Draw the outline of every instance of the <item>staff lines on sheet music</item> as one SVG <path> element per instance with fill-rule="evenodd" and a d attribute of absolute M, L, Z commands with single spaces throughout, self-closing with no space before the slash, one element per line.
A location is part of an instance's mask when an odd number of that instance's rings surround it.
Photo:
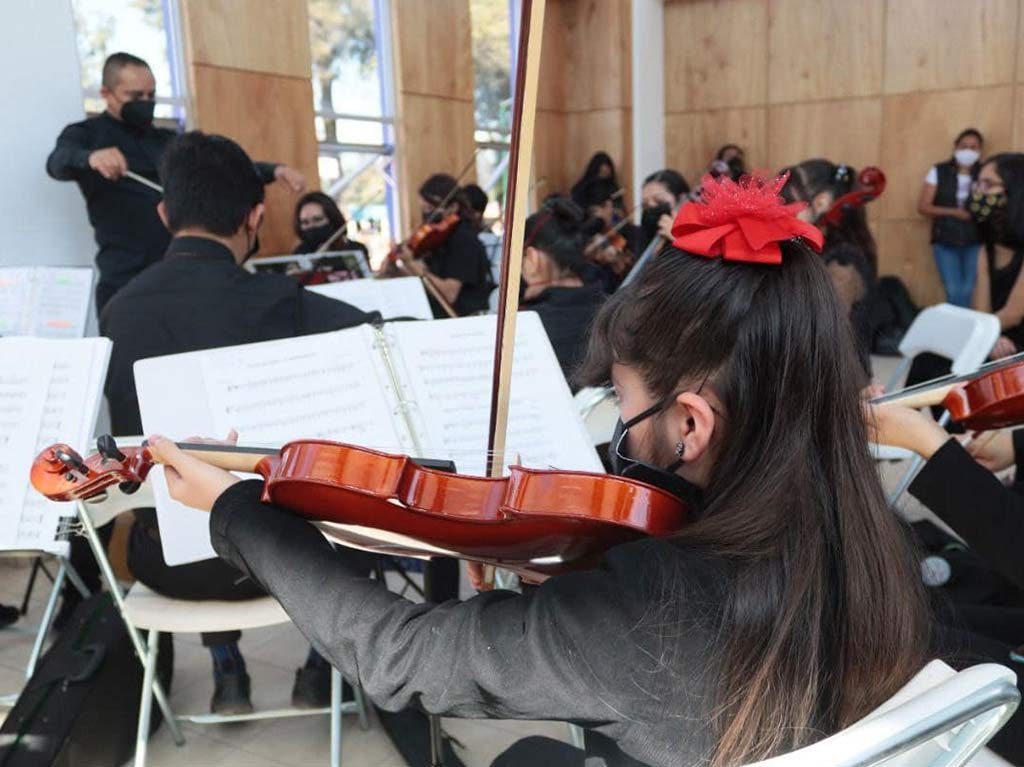
<path fill-rule="evenodd" d="M 282 385 L 291 382 L 308 380 L 312 376 L 330 376 L 342 374 L 356 367 L 356 364 L 340 364 L 336 365 L 326 366 L 314 370 L 304 371 L 298 374 L 284 374 L 255 381 L 249 381 L 239 384 L 225 384 L 224 389 L 228 392 L 247 392 L 263 388 Z"/>
<path fill-rule="evenodd" d="M 336 388 L 331 388 L 295 393 L 289 393 L 281 396 L 268 398 L 237 405 L 228 405 L 224 408 L 226 413 L 243 413 L 291 402 L 307 401 L 324 398 L 331 399 L 345 392 Z M 357 404 L 339 405 L 332 409 L 331 413 L 339 413 L 358 412 L 362 406 Z M 354 386 L 349 390 L 355 390 Z"/>

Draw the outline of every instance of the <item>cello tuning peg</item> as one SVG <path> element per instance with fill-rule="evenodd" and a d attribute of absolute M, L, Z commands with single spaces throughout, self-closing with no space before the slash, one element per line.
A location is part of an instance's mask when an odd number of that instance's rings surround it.
<path fill-rule="evenodd" d="M 105 460 L 115 460 L 121 462 L 125 461 L 127 457 L 124 453 L 120 451 L 114 439 L 111 435 L 103 435 L 97 438 L 97 451 L 102 455 Z"/>

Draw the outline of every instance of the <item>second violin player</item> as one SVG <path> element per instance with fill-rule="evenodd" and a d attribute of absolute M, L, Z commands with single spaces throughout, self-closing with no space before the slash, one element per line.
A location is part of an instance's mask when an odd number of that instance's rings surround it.
<path fill-rule="evenodd" d="M 420 186 L 419 195 L 423 224 L 434 224 L 429 233 L 422 229 L 415 234 L 424 233 L 424 237 L 413 237 L 399 248 L 398 255 L 401 263 L 396 267 L 400 273 L 422 276 L 432 284 L 459 316 L 466 316 L 486 311 L 492 284 L 488 259 L 471 223 L 470 207 L 455 178 L 447 174 L 433 174 Z M 431 295 L 430 302 L 436 318 L 448 316 L 440 302 Z"/>

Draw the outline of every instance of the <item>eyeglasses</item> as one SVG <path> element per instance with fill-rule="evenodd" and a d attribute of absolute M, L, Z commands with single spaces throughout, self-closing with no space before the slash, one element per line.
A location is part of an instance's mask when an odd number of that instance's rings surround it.
<path fill-rule="evenodd" d="M 972 188 L 976 191 L 984 193 L 1005 190 L 1005 186 L 1002 182 L 989 179 L 979 178 L 973 182 Z"/>
<path fill-rule="evenodd" d="M 300 228 L 318 226 L 329 222 L 325 215 L 321 214 L 312 217 L 299 219 Z"/>

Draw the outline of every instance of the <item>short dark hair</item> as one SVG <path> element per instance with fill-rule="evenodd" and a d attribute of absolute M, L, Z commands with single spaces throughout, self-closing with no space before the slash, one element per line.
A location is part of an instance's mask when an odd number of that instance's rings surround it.
<path fill-rule="evenodd" d="M 974 128 L 967 128 L 958 134 L 954 141 L 954 148 L 962 140 L 967 137 L 972 136 L 976 138 L 980 144 L 984 145 L 984 138 L 981 132 Z"/>
<path fill-rule="evenodd" d="M 223 237 L 234 235 L 243 224 L 250 211 L 264 200 L 264 184 L 251 159 L 239 145 L 223 136 L 191 131 L 174 138 L 169 144 L 161 160 L 160 174 L 164 190 L 164 204 L 171 234 L 186 228 L 197 227 Z"/>
<path fill-rule="evenodd" d="M 644 179 L 643 186 L 652 183 L 661 183 L 678 201 L 690 193 L 690 187 L 683 175 L 676 171 L 671 169 L 663 169 L 653 173 Z"/>
<path fill-rule="evenodd" d="M 136 66 L 150 69 L 149 64 L 143 59 L 127 52 L 116 52 L 107 57 L 104 63 L 102 73 L 102 85 L 110 90 L 116 87 L 120 72 L 127 66 Z"/>
<path fill-rule="evenodd" d="M 479 186 L 475 184 L 469 184 L 462 187 L 462 192 L 466 199 L 471 209 L 482 215 L 486 209 L 489 202 L 489 198 L 485 191 Z"/>
<path fill-rule="evenodd" d="M 323 211 L 334 233 L 346 225 L 347 219 L 333 199 L 322 191 L 311 191 L 302 196 L 296 204 L 294 211 L 293 225 L 294 233 L 301 238 L 300 212 L 305 205 L 312 203 L 319 205 Z"/>

